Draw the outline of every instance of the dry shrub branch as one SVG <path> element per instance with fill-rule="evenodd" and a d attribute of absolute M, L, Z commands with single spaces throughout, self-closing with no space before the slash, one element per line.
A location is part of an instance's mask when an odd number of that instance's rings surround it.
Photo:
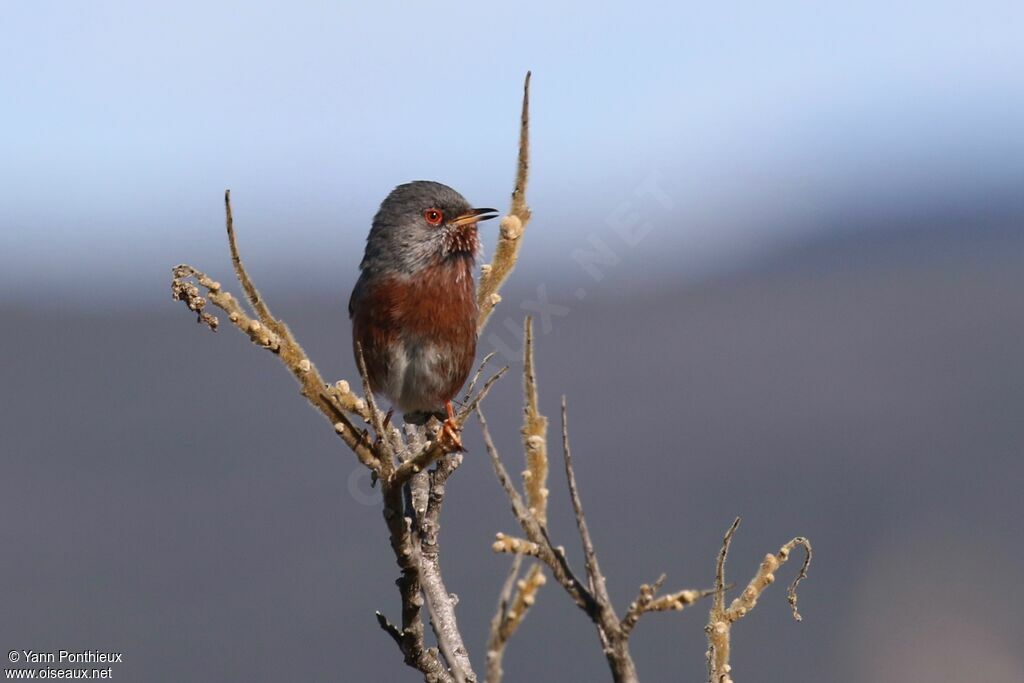
<path fill-rule="evenodd" d="M 230 193 L 225 193 L 226 232 L 234 273 L 244 293 L 247 307 L 205 273 L 187 264 L 173 267 L 171 294 L 197 316 L 197 321 L 215 332 L 221 323 L 210 307 L 223 311 L 230 323 L 257 346 L 276 356 L 298 382 L 301 396 L 326 419 L 334 433 L 378 482 L 387 537 L 398 568 L 399 618 L 394 622 L 379 610 L 375 615 L 380 628 L 394 641 L 405 663 L 430 683 L 475 683 L 478 679 L 456 616 L 456 600 L 446 587 L 441 570 L 440 522 L 447 482 L 464 460 L 458 444 L 435 419 L 420 427 L 407 425 L 403 431 L 390 424 L 373 399 L 361 350 L 355 350 L 363 394 L 356 393 L 347 379 L 326 382 L 285 323 L 272 314 L 241 259 L 234 227 Z M 491 549 L 514 556 L 490 628 L 484 670 L 487 683 L 497 683 L 502 679 L 504 655 L 511 638 L 523 624 L 549 574 L 594 625 L 614 681 L 638 681 L 629 645 L 632 632 L 645 613 L 682 610 L 705 596 L 714 597 L 707 629 L 709 679 L 715 683 L 730 682 L 729 639 L 731 624 L 748 614 L 796 545 L 805 547 L 806 559 L 788 594 L 796 620 L 796 586 L 805 576 L 811 556 L 810 542 L 799 536 L 765 558 L 751 582 L 729 606 L 725 606 L 725 561 L 738 518 L 726 535 L 719 555 L 714 589 L 686 589 L 659 595 L 665 576 L 642 587 L 621 618 L 612 603 L 586 519 L 574 469 L 564 396 L 561 408 L 562 456 L 569 500 L 575 517 L 585 568 L 580 575 L 571 566 L 563 547 L 554 543 L 548 529 L 548 420 L 539 410 L 532 321 L 525 320 L 523 449 L 525 463 L 522 494 L 506 471 L 490 433 L 480 402 L 509 368 L 501 368 L 476 388 L 492 355 L 486 357 L 470 383 L 455 422 L 461 428 L 471 413 L 477 414 L 487 452 L 522 535 L 497 534 Z M 529 161 L 529 99 L 530 73 L 524 83 L 516 176 L 510 210 L 502 220 L 493 262 L 482 266 L 478 294 L 478 331 L 482 331 L 500 298 L 499 290 L 514 268 L 531 213 L 526 201 Z M 427 635 L 427 622 L 432 629 L 433 645 Z"/>

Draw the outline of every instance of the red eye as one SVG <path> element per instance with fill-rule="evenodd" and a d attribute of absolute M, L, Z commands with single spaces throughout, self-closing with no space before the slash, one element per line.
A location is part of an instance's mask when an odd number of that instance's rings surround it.
<path fill-rule="evenodd" d="M 442 223 L 443 215 L 441 211 L 435 208 L 431 208 L 424 211 L 423 215 L 428 224 L 436 226 Z"/>

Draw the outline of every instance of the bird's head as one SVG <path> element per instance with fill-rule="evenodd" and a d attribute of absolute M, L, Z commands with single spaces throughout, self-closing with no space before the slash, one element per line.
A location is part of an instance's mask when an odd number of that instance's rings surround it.
<path fill-rule="evenodd" d="M 473 208 L 463 196 L 445 184 L 429 181 L 414 181 L 396 187 L 382 203 L 373 221 L 362 267 L 393 268 L 408 274 L 452 257 L 474 258 L 480 247 L 477 231 L 477 222 L 496 217 L 498 211 L 488 208 Z"/>

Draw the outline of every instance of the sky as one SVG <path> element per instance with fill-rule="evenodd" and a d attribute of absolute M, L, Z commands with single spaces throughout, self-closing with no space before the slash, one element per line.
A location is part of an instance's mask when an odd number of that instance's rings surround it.
<path fill-rule="evenodd" d="M 1024 173 L 1024 7 L 1014 2 L 971 3 L 735 4 L 644 2 L 618 6 L 589 3 L 430 4 L 310 2 L 50 2 L 4 3 L 0 11 L 0 251 L 7 256 L 0 283 L 7 298 L 42 289 L 85 302 L 114 275 L 124 283 L 165 288 L 167 268 L 180 261 L 223 266 L 222 191 L 231 187 L 244 251 L 267 276 L 288 283 L 299 266 L 319 285 L 348 281 L 376 206 L 394 185 L 417 178 L 446 181 L 479 205 L 503 206 L 511 189 L 521 81 L 533 69 L 533 170 L 530 198 L 536 216 L 530 266 L 551 269 L 626 213 L 663 227 L 636 252 L 651 268 L 684 279 L 752 256 L 798 234 L 833 229 L 835 215 L 967 198 L 984 202 L 1020 188 Z M 646 182 L 657 182 L 672 202 L 662 205 L 636 195 Z M 122 286 L 109 296 L 131 297 Z"/>

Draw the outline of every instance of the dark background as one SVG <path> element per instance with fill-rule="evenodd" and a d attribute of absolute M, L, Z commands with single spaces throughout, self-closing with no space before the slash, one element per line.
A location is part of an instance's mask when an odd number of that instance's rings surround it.
<path fill-rule="evenodd" d="M 798 534 L 810 537 L 817 553 L 799 600 L 805 621 L 794 624 L 784 597 L 795 561 L 734 631 L 733 674 L 738 681 L 1024 681 L 1024 551 L 1021 540 L 1024 427 L 1024 96 L 1019 5 L 822 8 L 576 7 L 355 9 L 314 2 L 301 7 L 41 3 L 2 10 L 0 153 L 0 649 L 123 651 L 113 677 L 122 681 L 417 680 L 372 615 L 377 608 L 398 619 L 397 571 L 369 480 L 278 362 L 228 325 L 214 336 L 169 297 L 170 266 L 185 260 L 234 286 L 223 236 L 220 191 L 232 187 L 243 255 L 273 310 L 289 323 L 325 377 L 354 379 L 345 306 L 373 210 L 392 185 L 421 176 L 450 182 L 478 204 L 501 206 L 511 186 L 520 82 L 526 67 L 535 69 L 533 209 L 521 260 L 481 343 L 514 365 L 484 405 L 509 470 L 521 470 L 521 318 L 534 312 L 542 409 L 554 420 L 565 393 L 581 492 L 613 597 L 620 609 L 663 571 L 671 588 L 711 586 L 720 538 L 736 514 L 744 516 L 730 556 L 729 579 L 743 585 L 764 555 Z M 489 551 L 495 531 L 516 531 L 473 422 L 464 434 L 470 453 L 449 487 L 442 529 L 443 566 L 477 670 L 508 558 Z M 550 582 L 506 653 L 506 681 L 609 680 L 594 628 Z M 643 681 L 704 680 L 706 603 L 680 613 L 650 615 L 637 627 L 632 648 Z M 560 461 L 552 459 L 551 533 L 582 566 Z M 638 191 L 655 181 L 664 198 Z M 604 262 L 581 266 L 597 250 Z"/>
<path fill-rule="evenodd" d="M 1001 215 L 961 215 L 950 227 L 928 221 L 801 245 L 738 273 L 693 285 L 629 290 L 631 263 L 611 272 L 592 295 L 539 334 L 537 358 L 544 410 L 554 418 L 560 393 L 567 393 L 581 489 L 614 598 L 624 606 L 638 585 L 666 571 L 671 586 L 709 586 L 720 536 L 735 514 L 744 515 L 729 566 L 731 578 L 744 583 L 762 555 L 798 533 L 813 540 L 817 557 L 800 596 L 805 622 L 792 623 L 781 584 L 734 631 L 736 673 L 757 680 L 1020 680 L 1022 550 L 1020 540 L 1024 383 L 1019 344 L 1024 339 L 1022 206 Z M 411 680 L 391 642 L 374 624 L 375 608 L 398 617 L 395 570 L 377 504 L 357 466 L 276 361 L 229 327 L 214 337 L 164 296 L 145 311 L 85 313 L 72 309 L 42 313 L 23 306 L 5 307 L 4 444 L 1 642 L 17 648 L 108 648 L 126 652 L 117 677 L 128 680 Z M 496 594 L 509 561 L 487 550 L 494 531 L 515 529 L 473 425 L 467 429 L 468 458 L 449 488 L 442 535 L 444 567 L 469 645 L 479 663 Z M 607 674 L 593 629 L 560 590 L 549 584 L 508 650 L 507 680 L 604 680 Z M 680 614 L 651 615 L 638 628 L 634 645 L 640 673 L 650 680 L 701 679 L 705 605 Z M 342 295 L 299 298 L 265 292 L 328 376 L 352 376 Z M 508 466 L 518 469 L 519 379 L 504 379 L 486 405 Z M 552 531 L 581 564 L 558 460 L 551 476 Z M 513 314 L 530 274 L 528 233 L 524 261 L 492 325 Z M 225 258 L 214 270 L 229 278 Z M 788 582 L 796 566 L 778 572 Z"/>

